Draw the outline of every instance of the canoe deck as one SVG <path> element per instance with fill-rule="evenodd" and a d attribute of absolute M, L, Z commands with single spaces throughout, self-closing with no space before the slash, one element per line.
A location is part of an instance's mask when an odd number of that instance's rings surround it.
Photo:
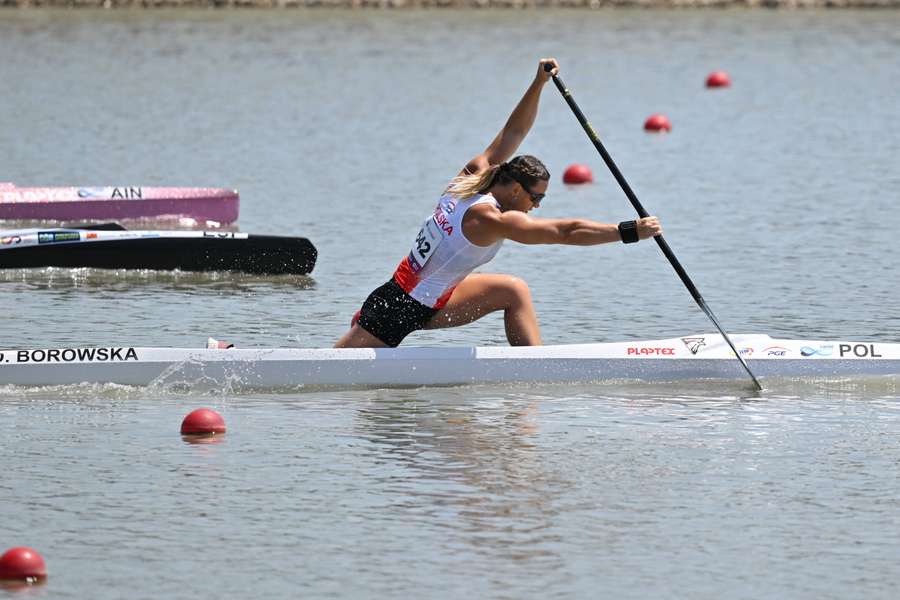
<path fill-rule="evenodd" d="M 240 201 L 238 191 L 221 188 L 183 188 L 128 186 L 88 187 L 18 187 L 10 183 L 0 183 L 0 220 L 33 221 L 52 221 L 138 219 L 186 217 L 202 222 L 209 221 L 221 224 L 230 224 L 238 219 Z"/>

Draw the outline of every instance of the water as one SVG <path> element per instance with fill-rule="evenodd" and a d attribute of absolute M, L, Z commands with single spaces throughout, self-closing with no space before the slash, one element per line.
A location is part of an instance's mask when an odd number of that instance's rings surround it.
<path fill-rule="evenodd" d="M 0 273 L 0 339 L 6 347 L 111 344 L 201 346 L 209 334 L 244 346 L 331 345 L 370 289 L 386 280 L 446 180 L 489 142 L 530 80 L 539 56 L 557 56 L 563 77 L 646 208 L 663 219 L 667 240 L 727 330 L 787 337 L 900 340 L 892 214 L 900 188 L 895 158 L 900 150 L 900 14 L 884 11 L 422 11 L 254 11 L 21 11 L 0 13 L 2 178 L 23 185 L 213 185 L 240 189 L 242 231 L 308 236 L 321 252 L 312 278 L 265 278 L 51 270 Z M 738 387 L 509 386 L 251 395 L 96 387 L 0 391 L 0 549 L 22 544 L 38 548 L 49 562 L 50 582 L 30 595 L 57 598 L 190 598 L 211 590 L 233 598 L 254 596 L 365 597 L 410 594 L 434 598 L 586 597 L 795 598 L 895 597 L 898 580 L 898 399 L 896 388 L 843 383 L 780 387 L 758 396 Z M 508 246 L 490 266 L 529 281 L 547 343 L 670 337 L 712 330 L 653 244 L 583 248 Z M 521 150 L 541 156 L 555 175 L 540 216 L 581 216 L 616 222 L 634 213 L 554 88 L 546 87 L 537 124 Z M 214 406 L 228 421 L 229 432 L 219 444 L 189 445 L 177 433 L 183 414 L 200 405 Z M 456 330 L 416 333 L 409 344 L 504 344 L 500 318 Z M 591 163 L 598 183 L 588 188 L 564 188 L 558 175 L 571 162 Z M 654 111 L 668 113 L 675 130 L 668 136 L 647 136 L 640 125 Z M 730 71 L 733 88 L 708 92 L 702 80 L 717 67 Z"/>

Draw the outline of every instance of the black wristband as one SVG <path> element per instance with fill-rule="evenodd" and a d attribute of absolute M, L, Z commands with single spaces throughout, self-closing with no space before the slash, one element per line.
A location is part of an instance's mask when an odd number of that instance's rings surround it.
<path fill-rule="evenodd" d="M 639 237 L 637 229 L 637 223 L 634 219 L 629 221 L 619 222 L 618 229 L 623 243 L 634 243 L 639 241 Z"/>

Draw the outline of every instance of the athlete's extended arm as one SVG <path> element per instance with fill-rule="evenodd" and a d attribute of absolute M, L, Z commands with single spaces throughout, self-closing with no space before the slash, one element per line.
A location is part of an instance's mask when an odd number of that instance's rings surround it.
<path fill-rule="evenodd" d="M 537 73 L 534 79 L 510 115 L 504 126 L 483 153 L 472 159 L 459 174 L 464 175 L 478 173 L 491 166 L 502 163 L 512 157 L 530 130 L 536 118 L 538 110 L 540 95 L 545 84 L 551 77 L 559 72 L 559 66 L 555 58 L 546 58 L 540 60 Z M 543 66 L 548 63 L 554 66 L 552 71 L 546 72 Z"/>
<path fill-rule="evenodd" d="M 596 245 L 622 240 L 617 224 L 607 224 L 585 219 L 548 219 L 534 218 L 520 211 L 509 211 L 502 213 L 495 210 L 476 210 L 471 219 L 464 227 L 464 233 L 475 244 L 486 245 L 505 238 L 524 244 Z M 638 237 L 642 240 L 662 233 L 662 228 L 656 216 L 636 220 Z"/>

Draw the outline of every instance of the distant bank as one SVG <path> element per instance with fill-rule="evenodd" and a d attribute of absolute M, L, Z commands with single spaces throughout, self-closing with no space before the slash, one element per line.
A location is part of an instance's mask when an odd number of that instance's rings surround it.
<path fill-rule="evenodd" d="M 203 8 L 352 8 L 395 9 L 418 8 L 472 8 L 476 9 L 493 8 L 520 9 L 531 8 L 562 8 L 593 9 L 610 7 L 663 8 L 718 8 L 743 7 L 800 9 L 811 8 L 900 8 L 900 0 L 0 0 L 0 7 L 32 8 L 36 7 L 71 8 L 169 8 L 180 7 Z"/>

